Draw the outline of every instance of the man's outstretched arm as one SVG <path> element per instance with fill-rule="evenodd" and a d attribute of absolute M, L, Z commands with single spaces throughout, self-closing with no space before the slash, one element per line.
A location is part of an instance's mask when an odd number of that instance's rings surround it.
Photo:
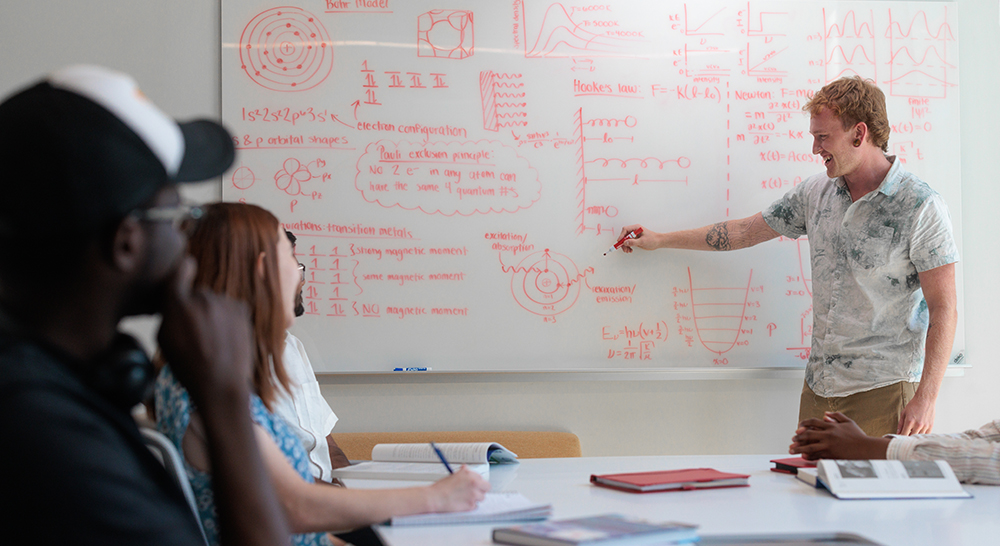
<path fill-rule="evenodd" d="M 643 232 L 637 238 L 624 240 L 621 249 L 628 254 L 635 248 L 650 250 L 665 248 L 712 251 L 726 251 L 747 248 L 779 236 L 778 232 L 773 229 L 764 221 L 762 213 L 758 213 L 744 219 L 726 221 L 694 229 L 663 233 L 659 233 L 643 228 Z M 635 224 L 623 228 L 618 238 L 619 240 L 632 231 L 643 226 Z"/>

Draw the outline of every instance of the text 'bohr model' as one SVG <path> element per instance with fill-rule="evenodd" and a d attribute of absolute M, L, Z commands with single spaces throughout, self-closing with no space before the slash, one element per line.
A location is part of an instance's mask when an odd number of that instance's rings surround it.
<path fill-rule="evenodd" d="M 274 91 L 287 92 L 308 90 L 321 84 L 330 74 L 333 66 L 333 49 L 327 30 L 314 15 L 295 7 L 284 6 L 259 13 L 246 26 L 241 36 L 239 46 L 241 67 L 254 82 L 263 87 Z"/>
<path fill-rule="evenodd" d="M 580 291 L 580 274 L 574 262 L 564 255 L 546 250 L 533 253 L 526 257 L 514 268 L 511 283 L 512 295 L 520 306 L 530 312 L 545 317 L 546 322 L 555 322 L 555 316 L 571 308 L 578 298 Z"/>

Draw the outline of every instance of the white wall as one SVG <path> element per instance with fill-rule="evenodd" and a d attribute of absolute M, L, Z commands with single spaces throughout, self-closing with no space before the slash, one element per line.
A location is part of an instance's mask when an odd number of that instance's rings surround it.
<path fill-rule="evenodd" d="M 781 453 L 786 447 L 794 426 L 801 379 L 618 381 L 512 381 L 492 376 L 461 375 L 435 381 L 324 377 L 324 393 L 340 418 L 337 431 L 389 430 L 544 429 L 571 431 L 581 437 L 584 455 L 730 453 Z M 49 70 L 75 62 L 99 63 L 134 74 L 148 96 L 178 119 L 204 115 L 218 117 L 220 100 L 219 5 L 199 0 L 144 2 L 50 0 L 41 2 L 6 3 L 0 22 L 0 94 L 4 95 Z M 947 377 L 938 402 L 936 431 L 952 431 L 977 426 L 1000 415 L 1000 370 L 991 345 L 1000 330 L 1000 248 L 995 221 L 1000 203 L 1000 185 L 995 176 L 1000 124 L 1000 17 L 996 0 L 958 0 L 961 61 L 963 212 L 966 355 L 973 368 L 962 377 Z M 194 190 L 194 198 L 217 199 L 222 193 L 217 183 Z M 130 325 L 148 336 L 154 322 L 140 321 Z"/>

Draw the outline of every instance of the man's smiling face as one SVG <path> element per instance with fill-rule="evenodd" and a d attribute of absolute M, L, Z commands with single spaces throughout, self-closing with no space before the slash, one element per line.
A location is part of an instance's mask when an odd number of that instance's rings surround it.
<path fill-rule="evenodd" d="M 810 132 L 813 136 L 812 153 L 820 155 L 824 161 L 828 177 L 835 178 L 851 174 L 861 163 L 860 149 L 852 144 L 857 139 L 855 127 L 845 130 L 840 119 L 835 116 L 829 108 L 823 108 L 819 114 L 811 118 L 810 125 Z"/>

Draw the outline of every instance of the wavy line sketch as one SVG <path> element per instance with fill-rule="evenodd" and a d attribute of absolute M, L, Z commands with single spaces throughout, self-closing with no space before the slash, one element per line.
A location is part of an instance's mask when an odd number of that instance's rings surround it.
<path fill-rule="evenodd" d="M 519 73 L 499 73 L 491 71 L 480 71 L 480 91 L 483 115 L 483 125 L 484 129 L 496 132 L 502 127 L 525 126 L 529 123 L 525 120 L 513 120 L 509 118 L 527 118 L 527 112 L 523 110 L 527 106 L 527 102 L 501 102 L 497 99 L 523 99 L 527 93 L 521 92 L 512 93 L 498 91 L 498 89 L 513 90 L 520 90 L 525 85 L 519 81 L 523 75 Z M 499 121 L 504 118 L 503 122 Z"/>
<path fill-rule="evenodd" d="M 905 31 L 898 22 L 890 22 L 889 27 L 886 33 L 886 37 L 895 38 L 908 38 L 914 40 L 931 40 L 954 41 L 954 36 L 951 30 L 950 24 L 946 21 L 938 26 L 936 33 L 931 30 L 931 24 L 926 11 L 921 10 L 913 18 Z M 918 18 L 923 20 L 922 30 L 917 24 Z M 914 26 L 917 26 L 917 35 L 913 36 L 914 30 Z M 945 16 L 947 19 L 947 8 L 945 8 Z M 892 14 L 890 10 L 890 20 Z"/>
<path fill-rule="evenodd" d="M 871 9 L 867 13 L 868 20 L 863 20 L 864 12 L 848 11 L 842 19 L 835 19 L 831 22 L 828 18 L 837 17 L 824 8 L 823 12 L 824 28 L 825 72 L 826 81 L 831 82 L 841 77 L 856 75 L 877 81 L 876 45 L 873 30 L 874 13 Z"/>
<path fill-rule="evenodd" d="M 474 54 L 474 31 L 473 12 L 465 10 L 450 10 L 439 9 L 429 11 L 418 16 L 417 23 L 417 57 L 428 57 L 454 59 L 464 59 L 470 57 Z"/>
<path fill-rule="evenodd" d="M 251 80 L 264 88 L 281 92 L 304 91 L 320 85 L 330 74 L 333 64 L 333 47 L 327 30 L 313 15 L 299 8 L 285 6 L 260 12 L 244 28 L 239 44 L 241 67 Z"/>
<path fill-rule="evenodd" d="M 916 66 L 943 66 L 949 68 L 955 68 L 955 65 L 947 62 L 936 47 L 930 46 L 919 60 L 915 58 L 908 47 L 903 47 L 895 51 L 891 57 L 890 62 L 894 62 L 900 65 L 909 64 Z M 907 59 L 901 59 L 900 55 L 905 55 Z"/>
<path fill-rule="evenodd" d="M 575 23 L 562 3 L 554 3 L 547 8 L 533 45 L 524 53 L 528 58 L 551 57 L 566 57 L 581 56 L 596 57 L 621 56 L 626 54 L 626 48 L 632 40 L 597 34 L 584 29 Z"/>
<path fill-rule="evenodd" d="M 836 45 L 832 50 L 827 59 L 828 64 L 845 64 L 850 65 L 863 64 L 874 64 L 874 59 L 864 47 L 860 45 L 855 46 L 850 55 L 846 54 L 842 46 Z M 862 59 L 858 60 L 859 55 Z"/>
<path fill-rule="evenodd" d="M 688 266 L 688 273 L 692 312 L 697 333 L 702 346 L 714 353 L 721 355 L 733 348 L 739 340 L 752 280 L 753 270 L 749 275 L 747 285 L 739 287 L 694 287 L 691 270 Z"/>
<path fill-rule="evenodd" d="M 855 46 L 849 57 L 839 45 L 833 49 L 825 63 L 827 81 L 832 81 L 847 76 L 857 75 L 874 80 L 876 76 L 875 58 L 869 56 L 869 51 L 860 45 Z"/>
<path fill-rule="evenodd" d="M 955 40 L 951 29 L 947 7 L 943 7 L 941 15 L 933 24 L 927 11 L 921 10 L 910 21 L 905 30 L 900 22 L 892 20 L 892 13 L 890 9 L 890 21 L 886 34 L 890 41 L 889 80 L 889 94 L 893 96 L 931 98 L 946 98 L 949 87 L 955 87 L 950 72 L 956 68 L 956 63 L 949 61 L 948 43 Z"/>
<path fill-rule="evenodd" d="M 564 255 L 547 249 L 527 255 L 515 268 L 511 280 L 511 292 L 516 302 L 526 311 L 545 317 L 547 322 L 554 322 L 556 315 L 564 312 L 573 306 L 579 297 L 581 274 L 572 260 Z"/>
<path fill-rule="evenodd" d="M 869 20 L 858 23 L 857 14 L 854 10 L 849 10 L 839 24 L 835 22 L 828 25 L 825 35 L 826 38 L 848 39 L 853 38 L 874 39 L 874 34 L 872 28 L 873 11 L 869 11 Z M 827 16 L 827 11 L 824 7 L 823 14 L 825 20 Z"/>

